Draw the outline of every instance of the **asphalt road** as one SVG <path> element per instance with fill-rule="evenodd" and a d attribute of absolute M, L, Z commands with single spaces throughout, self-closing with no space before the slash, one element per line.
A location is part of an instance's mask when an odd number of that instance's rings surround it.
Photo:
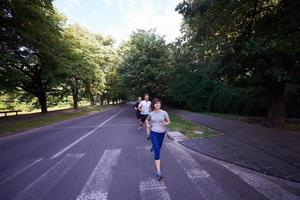
<path fill-rule="evenodd" d="M 78 200 L 99 199 L 132 200 L 136 199 L 155 200 L 186 200 L 241 200 L 256 199 L 293 200 L 300 199 L 300 185 L 295 183 L 266 176 L 219 161 L 215 160 L 194 152 L 166 139 L 162 151 L 162 172 L 164 176 L 163 181 L 156 181 L 153 160 L 153 155 L 150 151 L 150 142 L 146 140 L 145 131 L 137 129 L 135 114 L 130 105 L 116 107 L 110 110 L 39 128 L 0 139 L 0 200 L 7 200 Z"/>

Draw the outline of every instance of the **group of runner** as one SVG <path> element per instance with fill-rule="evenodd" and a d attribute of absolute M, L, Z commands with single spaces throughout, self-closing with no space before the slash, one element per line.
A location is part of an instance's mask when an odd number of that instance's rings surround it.
<path fill-rule="evenodd" d="M 162 146 L 164 138 L 166 131 L 166 126 L 170 124 L 170 120 L 167 112 L 161 109 L 161 100 L 157 98 L 153 98 L 152 103 L 149 99 L 149 94 L 144 94 L 144 100 L 140 97 L 138 98 L 138 102 L 135 104 L 136 116 L 138 120 L 138 129 L 140 130 L 145 127 L 147 135 L 147 140 L 151 139 L 152 146 L 151 148 L 151 152 L 154 152 L 154 159 L 155 163 L 156 173 L 157 180 L 161 180 L 163 177 L 161 172 L 160 163 L 160 150 Z"/>

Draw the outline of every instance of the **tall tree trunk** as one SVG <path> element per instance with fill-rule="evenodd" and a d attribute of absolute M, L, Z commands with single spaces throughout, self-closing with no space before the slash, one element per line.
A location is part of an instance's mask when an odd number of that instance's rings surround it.
<path fill-rule="evenodd" d="M 72 90 L 73 104 L 73 108 L 76 109 L 78 108 L 78 97 L 79 93 L 77 85 L 77 81 L 75 81 L 75 82 L 72 86 Z"/>
<path fill-rule="evenodd" d="M 96 105 L 95 101 L 94 96 L 91 92 L 89 95 L 90 103 L 91 106 L 95 106 Z"/>
<path fill-rule="evenodd" d="M 87 82 L 86 85 L 86 91 L 90 101 L 90 104 L 91 106 L 95 106 L 96 105 L 93 92 L 92 91 L 92 86 L 90 82 Z"/>
<path fill-rule="evenodd" d="M 275 82 L 268 87 L 268 108 L 267 119 L 265 125 L 268 127 L 278 128 L 282 128 L 285 124 L 286 120 L 286 116 L 285 99 L 285 93 L 286 83 L 282 82 Z"/>
<path fill-rule="evenodd" d="M 42 91 L 40 91 L 38 95 L 37 95 L 41 110 L 42 113 L 47 113 L 47 103 L 46 92 Z"/>

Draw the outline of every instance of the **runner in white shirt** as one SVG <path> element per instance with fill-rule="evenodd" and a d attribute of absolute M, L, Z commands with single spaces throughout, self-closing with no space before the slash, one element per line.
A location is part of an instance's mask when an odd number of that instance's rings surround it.
<path fill-rule="evenodd" d="M 144 95 L 144 100 L 140 102 L 139 106 L 138 107 L 138 108 L 141 112 L 140 119 L 141 117 L 140 125 L 139 129 L 141 129 L 144 123 L 148 116 L 148 115 L 151 111 L 151 101 L 149 101 L 149 95 L 147 94 Z M 147 135 L 147 139 L 150 139 L 150 128 L 149 130 L 146 126 Z"/>

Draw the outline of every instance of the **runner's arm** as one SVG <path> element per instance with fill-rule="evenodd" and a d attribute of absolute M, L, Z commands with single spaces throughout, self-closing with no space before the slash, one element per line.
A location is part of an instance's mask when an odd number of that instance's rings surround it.
<path fill-rule="evenodd" d="M 169 118 L 168 112 L 167 114 L 166 112 L 165 118 L 163 122 L 163 123 L 165 126 L 170 124 L 171 122 Z"/>
<path fill-rule="evenodd" d="M 139 110 L 138 106 L 139 108 L 139 103 L 136 103 L 134 107 L 134 108 L 137 112 Z"/>
<path fill-rule="evenodd" d="M 141 102 L 138 106 L 138 110 L 142 112 L 142 107 Z"/>

